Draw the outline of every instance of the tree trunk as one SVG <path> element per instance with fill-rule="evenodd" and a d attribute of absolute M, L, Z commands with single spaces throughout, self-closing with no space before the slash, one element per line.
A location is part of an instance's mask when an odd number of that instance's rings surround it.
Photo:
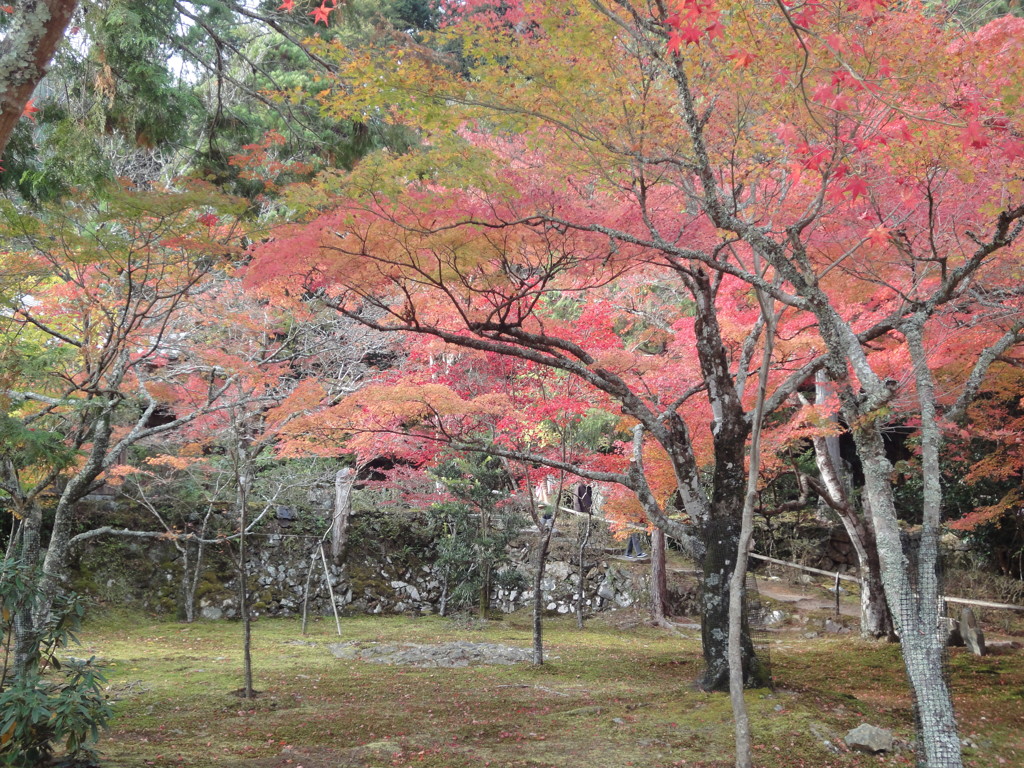
<path fill-rule="evenodd" d="M 239 590 L 240 612 L 243 629 L 243 682 L 242 697 L 248 699 L 254 698 L 251 650 L 251 617 L 249 609 L 247 532 L 248 520 L 247 510 L 249 497 L 248 455 L 240 445 L 237 450 L 238 472 L 236 479 L 237 485 L 236 489 L 240 530 L 239 545 Z"/>
<path fill-rule="evenodd" d="M 739 520 L 726 519 L 711 525 L 705 538 L 706 552 L 704 560 L 701 602 L 702 608 L 702 641 L 705 670 L 698 684 L 705 691 L 729 691 L 728 640 L 730 589 L 740 537 Z M 745 687 L 762 687 L 768 683 L 767 671 L 756 657 L 748 626 L 744 601 L 741 610 L 743 614 L 740 642 L 740 649 L 743 660 L 743 679 Z"/>
<path fill-rule="evenodd" d="M 881 568 L 873 526 L 870 518 L 865 519 L 848 505 L 846 510 L 836 511 L 857 555 L 861 581 L 860 608 L 861 635 L 866 638 L 892 637 L 893 633 L 892 619 L 885 596 L 881 575 Z"/>
<path fill-rule="evenodd" d="M 576 607 L 576 621 L 578 629 L 582 629 L 584 624 L 584 609 L 586 570 L 586 551 L 592 531 L 593 511 L 589 487 L 580 485 L 573 497 L 575 511 L 586 514 L 586 523 L 579 539 L 578 560 L 578 577 Z M 585 496 L 583 488 L 588 488 Z"/>
<path fill-rule="evenodd" d="M 928 605 L 916 594 L 909 578 L 907 558 L 903 550 L 889 483 L 891 466 L 886 458 L 880 433 L 860 437 L 858 445 L 864 463 L 866 488 L 874 517 L 884 587 L 897 632 L 901 642 L 904 665 L 912 691 L 918 723 L 919 765 L 929 768 L 961 768 L 962 760 L 951 696 L 943 676 L 943 644 L 938 627 L 938 600 Z"/>
<path fill-rule="evenodd" d="M 449 581 L 447 568 L 445 571 L 442 580 L 442 590 L 439 603 L 439 614 L 442 618 L 447 616 L 447 606 L 449 590 Z"/>
<path fill-rule="evenodd" d="M 930 768 L 958 768 L 962 765 L 961 748 L 951 696 L 945 681 L 942 663 L 945 639 L 940 627 L 940 603 L 938 569 L 938 544 L 942 502 L 940 451 L 942 436 L 938 425 L 934 383 L 924 347 L 923 332 L 925 318 L 923 314 L 912 318 L 903 329 L 910 351 L 921 418 L 922 523 L 916 566 L 916 591 L 908 605 L 914 610 L 903 624 L 904 659 L 915 696 L 915 705 L 925 763 Z"/>
<path fill-rule="evenodd" d="M 882 584 L 876 543 L 870 515 L 860 514 L 851 498 L 849 483 L 843 473 L 838 441 L 834 436 L 817 436 L 812 438 L 816 464 L 825 491 L 830 498 L 825 500 L 830 508 L 836 513 L 846 532 L 857 555 L 861 581 L 861 636 L 875 638 L 892 636 L 892 620 L 886 602 Z M 823 370 L 815 375 L 816 402 L 823 405 L 835 389 Z M 838 416 L 834 415 L 831 420 L 838 423 Z"/>
<path fill-rule="evenodd" d="M 24 604 L 17 609 L 13 618 L 14 649 L 13 660 L 14 677 L 20 678 L 36 668 L 38 661 L 41 621 L 32 600 L 26 600 Z M 30 502 L 23 512 L 21 535 L 21 544 L 16 556 L 25 572 L 24 576 L 33 584 L 37 576 L 40 551 L 40 532 L 42 521 L 42 509 L 34 502 Z"/>
<path fill-rule="evenodd" d="M 760 460 L 760 440 L 766 391 L 774 341 L 776 316 L 771 300 L 758 290 L 758 298 L 765 324 L 765 338 L 762 364 L 760 369 L 756 401 L 751 420 L 751 437 L 745 496 L 741 516 L 735 567 L 730 582 L 728 639 L 729 687 L 734 718 L 735 768 L 752 768 L 750 724 L 744 695 L 743 640 L 750 636 L 744 629 L 746 616 L 745 603 L 746 578 L 753 533 L 753 514 L 756 500 Z"/>
<path fill-rule="evenodd" d="M 919 761 L 930 768 L 961 768 L 962 760 L 951 696 L 943 678 L 942 655 L 944 638 L 940 635 L 936 563 L 941 490 L 938 461 L 939 432 L 936 422 L 933 386 L 924 353 L 921 335 L 926 315 L 910 317 L 902 329 L 910 347 L 922 425 L 922 483 L 924 499 L 921 551 L 914 585 L 908 557 L 903 548 L 891 485 L 892 465 L 886 455 L 880 421 L 894 392 L 871 370 L 857 337 L 824 299 L 814 296 L 820 332 L 830 351 L 829 367 L 833 380 L 844 380 L 851 365 L 862 388 L 856 394 L 848 385 L 840 397 L 847 422 L 856 425 L 853 436 L 865 477 L 864 490 L 877 544 L 882 582 L 897 633 L 901 641 L 903 658 L 918 715 Z"/>
<path fill-rule="evenodd" d="M 198 533 L 198 540 L 195 544 L 195 563 L 189 569 L 189 542 L 184 542 L 183 555 L 183 607 L 186 623 L 194 622 L 196 615 L 195 606 L 198 589 L 202 574 L 206 546 L 204 542 L 213 510 L 209 507 Z"/>
<path fill-rule="evenodd" d="M 491 564 L 489 558 L 480 563 L 481 582 L 478 602 L 479 618 L 486 619 L 490 601 L 491 575 Z M 488 511 L 485 506 L 481 507 L 480 518 L 480 537 L 481 541 L 486 540 L 490 527 Z"/>
<path fill-rule="evenodd" d="M 860 597 L 861 619 L 861 633 L 862 637 L 896 639 L 891 612 L 886 601 L 881 574 L 881 566 L 875 541 L 873 535 L 865 547 L 865 560 L 860 563 L 861 592 Z"/>
<path fill-rule="evenodd" d="M 664 624 L 666 619 L 667 585 L 665 533 L 659 529 L 655 528 L 651 535 L 651 571 L 650 592 L 652 620 L 659 624 Z"/>
<path fill-rule="evenodd" d="M 2 156 L 9 139 L 36 87 L 46 73 L 49 63 L 62 40 L 77 3 L 75 0 L 22 0 L 13 6 L 17 9 L 0 45 L 0 156 Z"/>
<path fill-rule="evenodd" d="M 532 625 L 533 623 L 533 663 L 538 666 L 543 664 L 543 639 L 542 632 L 544 601 L 542 586 L 550 542 L 555 522 L 552 518 L 551 526 L 546 528 L 541 524 L 538 535 L 536 565 L 533 587 L 534 591 Z"/>
<path fill-rule="evenodd" d="M 195 619 L 195 591 L 192 587 L 196 584 L 191 567 L 188 542 L 182 549 L 182 571 L 181 593 L 182 605 L 180 615 L 186 623 L 193 623 Z"/>

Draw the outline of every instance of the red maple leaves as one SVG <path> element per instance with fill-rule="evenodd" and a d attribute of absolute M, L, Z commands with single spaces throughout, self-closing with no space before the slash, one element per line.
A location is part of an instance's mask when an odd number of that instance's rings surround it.
<path fill-rule="evenodd" d="M 323 3 L 308 13 L 313 17 L 314 24 L 321 23 L 325 26 L 329 26 L 330 15 L 338 6 L 338 0 L 323 0 Z M 295 7 L 295 0 L 282 0 L 281 4 L 277 9 L 288 13 L 292 12 Z"/>
<path fill-rule="evenodd" d="M 713 0 L 679 0 L 674 7 L 674 11 L 663 21 L 669 29 L 668 52 L 677 52 L 683 44 L 698 44 L 705 34 L 709 40 L 723 37 L 724 28 L 720 20 L 720 13 L 714 9 Z"/>
<path fill-rule="evenodd" d="M 22 113 L 22 117 L 26 118 L 35 123 L 35 114 L 39 111 L 38 107 L 34 106 L 34 100 L 29 100 L 25 106 Z"/>
<path fill-rule="evenodd" d="M 322 22 L 326 26 L 328 26 L 329 18 L 330 13 L 334 10 L 336 6 L 328 6 L 326 0 L 323 4 L 311 11 L 310 14 L 314 19 L 314 24 Z"/>

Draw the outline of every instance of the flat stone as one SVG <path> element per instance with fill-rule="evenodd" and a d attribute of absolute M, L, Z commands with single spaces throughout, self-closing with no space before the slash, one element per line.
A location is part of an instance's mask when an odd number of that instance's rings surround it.
<path fill-rule="evenodd" d="M 893 750 L 893 735 L 891 731 L 864 723 L 848 732 L 844 738 L 845 742 L 851 749 L 868 753 L 889 752 Z"/>
<path fill-rule="evenodd" d="M 366 662 L 404 666 L 458 668 L 476 665 L 508 665 L 532 661 L 532 649 L 485 643 L 460 642 L 433 644 L 418 644 L 408 643 L 400 646 L 371 643 L 347 642 L 328 646 L 336 658 L 361 660 Z"/>
<path fill-rule="evenodd" d="M 202 607 L 200 614 L 204 619 L 213 620 L 218 620 L 222 619 L 224 614 L 222 609 L 212 606 Z"/>

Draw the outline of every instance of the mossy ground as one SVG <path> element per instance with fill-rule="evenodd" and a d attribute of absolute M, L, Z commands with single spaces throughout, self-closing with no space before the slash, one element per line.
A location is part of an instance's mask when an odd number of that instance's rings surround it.
<path fill-rule="evenodd" d="M 700 671 L 699 638 L 691 631 L 682 636 L 640 625 L 626 628 L 615 614 L 590 621 L 582 632 L 567 618 L 546 622 L 546 645 L 551 659 L 542 667 L 405 668 L 334 659 L 326 645 L 337 641 L 332 620 L 315 621 L 304 638 L 297 619 L 261 620 L 254 625 L 254 669 L 259 698 L 248 702 L 231 693 L 240 687 L 241 629 L 237 623 L 205 622 L 188 625 L 136 616 L 94 619 L 82 633 L 84 647 L 74 652 L 103 658 L 118 718 L 99 744 L 109 766 L 215 766 L 265 768 L 324 768 L 410 766 L 429 768 L 587 766 L 654 768 L 732 765 L 731 710 L 726 696 L 697 691 L 692 684 Z M 865 722 L 894 729 L 901 740 L 912 742 L 913 721 L 897 646 L 840 636 L 809 639 L 795 631 L 770 637 L 775 691 L 749 691 L 757 765 L 784 768 L 913 765 L 913 754 L 906 750 L 882 757 L 826 750 L 825 738 L 838 745 L 847 730 Z M 1020 650 L 978 659 L 956 648 L 949 661 L 962 735 L 976 745 L 965 750 L 968 767 L 1024 765 L 1024 654 Z M 467 629 L 445 619 L 356 617 L 343 620 L 344 640 L 439 642 L 461 639 L 529 646 L 529 618 L 525 613 Z"/>

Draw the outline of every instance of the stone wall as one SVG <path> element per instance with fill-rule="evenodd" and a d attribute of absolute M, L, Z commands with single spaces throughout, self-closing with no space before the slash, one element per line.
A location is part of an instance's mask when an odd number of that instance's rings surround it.
<path fill-rule="evenodd" d="M 433 530 L 422 513 L 363 513 L 354 516 L 348 548 L 339 565 L 328 560 L 326 570 L 319 552 L 319 538 L 286 521 L 273 521 L 250 538 L 250 600 L 254 616 L 292 616 L 301 614 L 308 577 L 310 615 L 331 614 L 331 589 L 338 609 L 371 614 L 437 613 L 442 598 L 442 575 L 432 561 Z M 83 552 L 74 585 L 104 602 L 118 602 L 165 614 L 176 612 L 180 605 L 181 556 L 168 542 L 110 539 L 93 543 Z M 602 531 L 587 550 L 582 602 L 587 613 L 648 603 L 649 563 L 627 561 L 616 556 L 623 550 Z M 544 606 L 551 615 L 575 612 L 580 577 L 575 522 L 571 517 L 556 529 L 542 585 Z M 207 547 L 206 563 L 197 593 L 197 612 L 206 619 L 238 618 L 237 577 L 227 545 Z M 519 573 L 520 588 L 493 588 L 490 608 L 507 613 L 532 605 L 535 531 L 526 531 L 511 545 L 511 568 Z M 687 589 L 676 585 L 680 595 Z"/>
<path fill-rule="evenodd" d="M 857 554 L 844 528 L 838 524 L 831 524 L 815 520 L 798 522 L 775 523 L 769 532 L 763 527 L 755 533 L 755 546 L 758 553 L 826 570 L 844 573 L 858 573 Z"/>

